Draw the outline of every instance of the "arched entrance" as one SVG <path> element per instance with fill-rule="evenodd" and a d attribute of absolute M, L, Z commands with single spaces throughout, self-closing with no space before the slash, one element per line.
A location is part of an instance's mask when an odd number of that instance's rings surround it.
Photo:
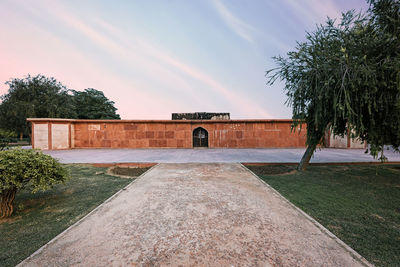
<path fill-rule="evenodd" d="M 201 127 L 197 127 L 193 132 L 193 147 L 208 147 L 208 131 Z"/>

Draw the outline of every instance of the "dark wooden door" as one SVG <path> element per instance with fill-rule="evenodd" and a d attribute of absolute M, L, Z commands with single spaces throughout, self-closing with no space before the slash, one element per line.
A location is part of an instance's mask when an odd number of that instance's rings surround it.
<path fill-rule="evenodd" d="M 196 128 L 193 132 L 193 147 L 208 147 L 208 132 L 204 129 L 200 127 L 198 128 Z"/>

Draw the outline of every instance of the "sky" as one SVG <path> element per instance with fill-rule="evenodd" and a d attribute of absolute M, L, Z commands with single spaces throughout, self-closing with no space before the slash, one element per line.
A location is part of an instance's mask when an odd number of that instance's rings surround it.
<path fill-rule="evenodd" d="M 170 119 L 173 112 L 231 112 L 231 119 L 258 119 L 291 118 L 291 108 L 285 104 L 284 82 L 278 82 L 272 86 L 266 85 L 265 71 L 276 66 L 272 56 L 284 55 L 295 48 L 296 41 L 303 42 L 307 31 L 311 32 L 328 17 L 339 18 L 341 13 L 350 9 L 366 11 L 368 6 L 365 0 L 189 0 L 117 0 L 113 1 L 99 0 L 31 0 L 0 0 L 0 95 L 5 94 L 9 87 L 3 83 L 13 78 L 22 78 L 39 74 L 55 78 L 70 89 L 81 90 L 92 88 L 103 91 L 106 96 L 113 101 L 122 119 Z"/>

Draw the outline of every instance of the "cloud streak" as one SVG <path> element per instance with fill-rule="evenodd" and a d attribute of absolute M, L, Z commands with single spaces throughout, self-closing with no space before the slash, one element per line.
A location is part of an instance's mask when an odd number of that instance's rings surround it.
<path fill-rule="evenodd" d="M 91 39 L 95 44 L 102 47 L 111 54 L 118 53 L 121 58 L 131 61 L 133 59 L 140 63 L 150 71 L 154 72 L 155 69 L 160 69 L 160 62 L 174 68 L 183 74 L 202 83 L 221 96 L 229 102 L 231 106 L 236 107 L 243 113 L 248 115 L 252 114 L 264 117 L 271 117 L 263 108 L 246 96 L 229 89 L 214 78 L 202 71 L 182 61 L 143 38 L 135 37 L 135 40 L 124 40 L 128 35 L 120 30 L 105 22 L 99 19 L 96 20 L 116 38 L 112 40 L 108 37 L 78 18 L 70 15 L 64 12 L 65 8 L 58 8 L 57 17 L 71 27 L 81 32 L 87 37 Z M 170 80 L 171 76 L 170 70 L 164 78 L 169 80 L 171 84 L 179 80 L 181 84 L 189 85 L 175 76 L 173 81 Z M 150 55 L 153 59 L 149 57 L 143 58 L 133 51 L 140 51 L 140 54 Z M 120 45 L 122 43 L 128 43 L 128 48 Z M 164 70 L 159 73 L 165 73 Z"/>
<path fill-rule="evenodd" d="M 222 0 L 211 0 L 213 6 L 227 27 L 239 37 L 253 45 L 257 45 L 257 39 L 261 39 L 268 40 L 269 43 L 273 43 L 275 47 L 286 51 L 290 50 L 291 47 L 286 44 L 285 42 L 281 41 L 279 37 L 270 32 L 262 31 L 256 27 L 249 24 L 240 19 L 231 12 L 222 2 Z"/>
<path fill-rule="evenodd" d="M 282 0 L 283 3 L 291 10 L 293 14 L 298 17 L 299 21 L 303 21 L 303 23 L 306 18 L 306 22 L 314 24 L 323 22 L 327 17 L 334 18 L 339 18 L 341 14 L 340 10 L 335 5 L 334 1 L 330 0 L 323 0 L 325 1 L 317 0 L 305 0 L 301 1 L 295 0 Z"/>
<path fill-rule="evenodd" d="M 58 29 L 69 29 L 90 42 L 92 46 L 102 50 L 110 58 L 129 68 L 139 69 L 139 71 L 152 79 L 151 83 L 146 83 L 144 78 L 130 82 L 128 77 L 124 77 L 116 72 L 107 74 L 107 66 L 96 66 L 96 70 L 102 68 L 102 84 L 106 85 L 112 88 L 112 84 L 118 84 L 118 88 L 128 94 L 142 99 L 135 107 L 139 109 L 142 114 L 148 110 L 148 106 L 156 102 L 165 109 L 171 109 L 175 105 L 182 107 L 190 108 L 187 102 L 180 100 L 180 95 L 187 97 L 192 96 L 201 103 L 196 105 L 202 109 L 209 108 L 218 109 L 219 105 L 210 107 L 211 99 L 206 99 L 211 95 L 218 95 L 218 102 L 226 102 L 230 107 L 243 116 L 248 117 L 271 117 L 264 108 L 247 96 L 223 84 L 206 72 L 182 60 L 168 51 L 145 38 L 124 31 L 96 16 L 81 17 L 70 10 L 59 1 L 43 1 L 31 6 L 27 6 L 22 2 L 17 2 L 18 6 L 33 17 L 37 17 L 41 13 L 37 10 L 48 10 L 46 14 L 42 16 L 47 18 L 46 23 L 54 23 L 59 24 Z M 165 85 L 167 90 L 181 91 L 180 93 L 156 92 L 161 88 L 154 88 L 156 83 Z M 47 29 L 48 34 L 52 34 L 56 38 L 62 36 L 62 32 L 52 32 Z M 79 46 L 75 46 L 75 53 L 79 53 L 85 58 L 85 54 L 79 51 Z M 90 61 L 91 56 L 87 55 L 85 60 Z M 113 82 L 106 81 L 108 76 Z M 130 108 L 119 108 L 125 111 Z M 198 93 L 203 91 L 211 93 Z M 124 85 L 129 88 L 123 89 Z M 166 96 L 170 101 L 165 100 Z M 221 105 L 226 108 L 226 104 Z M 174 104 L 170 105 L 171 100 Z"/>
<path fill-rule="evenodd" d="M 174 68 L 193 79 L 195 79 L 204 84 L 231 102 L 232 105 L 240 107 L 246 113 L 251 113 L 266 117 L 271 116 L 264 109 L 244 95 L 235 92 L 229 89 L 225 86 L 206 73 L 180 60 L 147 40 L 142 38 L 135 40 L 140 47 L 140 51 L 145 51 L 149 55 L 164 63 Z M 127 35 L 103 21 L 100 23 L 107 28 L 114 36 L 118 36 L 119 40 L 121 40 Z"/>
<path fill-rule="evenodd" d="M 210 0 L 198 3 L 179 1 L 171 5 L 160 1 L 125 2 L 118 5 L 105 1 L 88 0 L 77 5 L 67 1 L 51 0 L 37 0 L 34 4 L 21 0 L 0 0 L 0 57 L 4 63 L 0 67 L 0 78 L 6 80 L 10 77 L 22 77 L 28 73 L 34 74 L 39 73 L 55 77 L 61 81 L 68 81 L 67 86 L 80 90 L 90 86 L 104 91 L 108 97 L 115 101 L 124 118 L 166 118 L 171 111 L 228 111 L 242 118 L 273 117 L 268 111 L 279 117 L 289 117 L 291 112 L 282 105 L 286 97 L 280 88 L 265 88 L 264 70 L 272 63 L 271 57 L 277 53 L 289 50 L 294 41 L 304 37 L 304 30 L 324 20 L 327 16 L 336 17 L 340 14 L 335 1 L 304 0 L 300 2 L 296 0 L 235 2 L 242 5 L 240 9 L 228 0 Z M 361 0 L 346 1 L 346 8 L 360 4 Z M 0 86 L 0 94 L 4 87 Z"/>
<path fill-rule="evenodd" d="M 246 23 L 241 20 L 235 16 L 233 14 L 221 1 L 217 0 L 213 0 L 212 2 L 216 10 L 223 20 L 228 27 L 235 33 L 243 39 L 253 44 L 254 40 L 251 33 L 256 31 L 253 27 Z"/>

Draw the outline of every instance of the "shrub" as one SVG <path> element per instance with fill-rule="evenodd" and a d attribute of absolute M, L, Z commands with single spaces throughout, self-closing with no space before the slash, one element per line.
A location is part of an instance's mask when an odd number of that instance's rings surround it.
<path fill-rule="evenodd" d="M 59 183 L 64 183 L 68 177 L 68 172 L 56 159 L 35 150 L 17 149 L 0 151 L 0 193 L 1 199 L 0 214 L 0 218 L 9 217 L 13 211 L 13 204 L 17 191 L 27 187 L 31 188 L 33 194 L 41 190 L 43 191 L 48 189 L 53 185 Z"/>
<path fill-rule="evenodd" d="M 14 132 L 2 129 L 0 129 L 0 151 L 5 150 L 8 146 L 9 142 L 11 142 L 12 138 L 16 136 L 16 134 Z"/>

